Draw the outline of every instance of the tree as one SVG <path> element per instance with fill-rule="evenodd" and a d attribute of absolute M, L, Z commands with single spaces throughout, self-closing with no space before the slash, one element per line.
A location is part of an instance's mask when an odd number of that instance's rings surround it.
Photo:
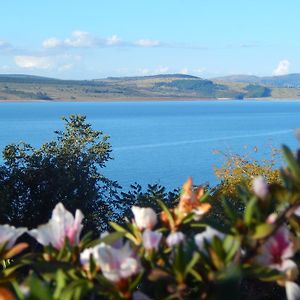
<path fill-rule="evenodd" d="M 61 202 L 74 214 L 75 208 L 80 208 L 86 217 L 88 229 L 102 228 L 109 220 L 117 218 L 119 212 L 120 204 L 115 196 L 119 187 L 117 183 L 103 176 L 100 171 L 111 158 L 111 147 L 108 141 L 109 136 L 103 135 L 102 131 L 93 130 L 90 124 L 86 124 L 86 117 L 78 115 L 72 115 L 68 118 L 63 118 L 64 123 L 64 131 L 55 131 L 56 137 L 53 141 L 44 144 L 39 148 L 35 148 L 29 144 L 23 142 L 6 146 L 3 152 L 4 160 L 4 165 L 0 166 L 0 222 L 12 224 L 16 226 L 25 226 L 32 227 L 45 222 L 49 219 L 51 212 L 56 203 Z"/>

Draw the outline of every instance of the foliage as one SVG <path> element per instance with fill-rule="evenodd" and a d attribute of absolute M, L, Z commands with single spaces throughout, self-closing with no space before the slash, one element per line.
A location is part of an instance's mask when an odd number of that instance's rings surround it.
<path fill-rule="evenodd" d="M 158 184 L 148 184 L 147 188 L 144 192 L 141 185 L 137 183 L 130 185 L 130 190 L 127 192 L 121 192 L 118 198 L 122 203 L 126 203 L 127 207 L 127 211 L 123 214 L 127 217 L 130 212 L 130 208 L 133 206 L 150 207 L 158 213 L 161 209 L 158 203 L 158 200 L 164 202 L 166 206 L 170 208 L 176 205 L 178 198 L 179 194 L 179 190 L 177 189 L 170 192 L 167 192 L 165 187 Z"/>
<path fill-rule="evenodd" d="M 10 232 L 18 230 L 20 235 L 25 229 L 17 229 L 4 225 L 0 225 L 0 256 L 3 268 L 0 274 L 0 295 L 4 295 L 9 299 L 109 299 L 113 300 L 124 299 L 187 299 L 267 299 L 266 290 L 273 290 L 279 294 L 271 299 L 282 299 L 286 296 L 288 300 L 300 298 L 300 288 L 297 283 L 299 279 L 300 229 L 300 150 L 295 156 L 288 147 L 283 146 L 283 153 L 287 166 L 280 171 L 280 183 L 268 184 L 262 176 L 255 177 L 252 181 L 252 186 L 243 185 L 236 194 L 245 207 L 243 212 L 232 210 L 228 202 L 222 200 L 227 226 L 222 228 L 216 227 L 214 222 L 206 217 L 215 200 L 210 199 L 210 193 L 201 187 L 194 188 L 190 179 L 183 185 L 178 203 L 173 208 L 169 208 L 159 199 L 160 212 L 156 213 L 150 208 L 132 207 L 133 219 L 121 225 L 111 222 L 112 232 L 94 241 L 88 234 L 78 239 L 82 229 L 81 223 L 82 215 L 78 210 L 73 217 L 61 204 L 56 205 L 49 223 L 27 232 L 43 246 L 39 251 L 34 251 L 25 245 L 6 243 Z"/>
<path fill-rule="evenodd" d="M 220 167 L 215 167 L 215 173 L 220 183 L 214 189 L 214 193 L 217 199 L 225 195 L 228 198 L 235 198 L 238 194 L 236 187 L 242 184 L 250 188 L 254 178 L 259 175 L 263 175 L 268 183 L 280 183 L 281 181 L 278 165 L 280 161 L 280 151 L 272 147 L 269 154 L 271 158 L 263 158 L 259 159 L 255 157 L 258 151 L 258 147 L 255 147 L 247 153 L 243 154 L 239 154 L 228 152 L 223 152 L 218 150 L 214 153 L 221 154 L 225 159 L 223 165 Z"/>
<path fill-rule="evenodd" d="M 56 131 L 56 140 L 43 144 L 40 148 L 36 148 L 26 143 L 13 144 L 6 146 L 3 153 L 4 157 L 4 164 L 0 168 L 0 217 L 1 223 L 9 223 L 18 226 L 34 227 L 46 221 L 56 203 L 61 202 L 70 210 L 74 212 L 75 208 L 80 208 L 87 217 L 86 222 L 88 228 L 100 227 L 111 219 L 118 209 L 117 202 L 113 200 L 118 187 L 116 183 L 103 176 L 100 172 L 110 158 L 111 147 L 106 136 L 100 131 L 93 130 L 90 124 L 86 124 L 85 117 L 72 115 L 68 118 L 63 118 L 65 125 L 64 131 Z"/>
<path fill-rule="evenodd" d="M 246 85 L 245 89 L 247 92 L 245 95 L 246 98 L 256 98 L 267 97 L 271 96 L 271 90 L 270 88 L 258 85 L 253 85 L 251 84 L 247 86 Z"/>

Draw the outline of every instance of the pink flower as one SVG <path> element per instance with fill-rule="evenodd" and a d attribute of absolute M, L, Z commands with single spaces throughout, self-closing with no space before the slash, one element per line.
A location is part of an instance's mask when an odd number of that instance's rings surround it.
<path fill-rule="evenodd" d="M 259 176 L 255 178 L 254 177 L 253 184 L 253 190 L 256 196 L 262 199 L 265 199 L 267 196 L 269 192 L 269 190 L 268 185 L 263 176 Z"/>
<path fill-rule="evenodd" d="M 153 250 L 153 249 L 157 250 L 159 246 L 160 241 L 162 237 L 162 233 L 154 231 L 152 231 L 148 229 L 146 229 L 143 233 L 143 237 L 142 235 L 143 241 L 143 245 L 146 250 Z"/>
<path fill-rule="evenodd" d="M 183 242 L 185 238 L 184 234 L 181 232 L 174 232 L 169 234 L 166 240 L 168 247 L 173 247 Z"/>
<path fill-rule="evenodd" d="M 269 238 L 261 247 L 261 254 L 257 257 L 256 261 L 261 264 L 265 265 L 283 272 L 285 272 L 297 266 L 292 260 L 288 259 L 293 257 L 295 252 L 294 245 L 290 238 L 291 238 L 289 230 L 284 226 L 283 226 L 277 230 L 274 235 Z"/>
<path fill-rule="evenodd" d="M 146 229 L 153 229 L 157 222 L 157 216 L 155 212 L 152 208 L 142 208 L 135 206 L 133 206 L 132 209 L 133 215 L 134 213 L 134 219 L 137 226 L 140 230 Z"/>
<path fill-rule="evenodd" d="M 52 212 L 52 216 L 48 223 L 40 226 L 36 229 L 29 231 L 29 234 L 35 238 L 39 243 L 45 246 L 51 244 L 55 248 L 59 250 L 63 247 L 66 239 L 67 238 L 69 242 L 72 246 L 79 244 L 79 240 L 81 231 L 83 227 L 81 223 L 83 219 L 83 215 L 80 210 L 76 210 L 75 215 L 75 219 L 70 212 L 66 210 L 62 203 L 58 203 Z"/>
<path fill-rule="evenodd" d="M 113 282 L 118 282 L 122 280 L 130 277 L 137 274 L 141 271 L 141 267 L 138 260 L 127 242 L 124 246 L 119 249 L 117 249 L 103 243 L 102 243 L 92 248 L 86 249 L 81 253 L 80 258 L 81 263 L 85 269 L 88 267 L 90 258 L 92 256 L 96 264 L 101 270 L 104 277 Z"/>
<path fill-rule="evenodd" d="M 6 224 L 4 225 L 0 225 L 0 244 L 7 243 L 5 247 L 6 250 L 11 248 L 15 243 L 19 236 L 20 236 L 25 232 L 27 231 L 27 228 L 22 227 L 20 228 L 16 228 L 13 226 L 11 226 Z"/>

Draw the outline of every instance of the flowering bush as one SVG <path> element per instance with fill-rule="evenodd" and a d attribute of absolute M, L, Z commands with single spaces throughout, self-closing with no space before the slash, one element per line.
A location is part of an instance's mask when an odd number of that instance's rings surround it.
<path fill-rule="evenodd" d="M 273 283 L 285 290 L 286 298 L 290 300 L 300 299 L 300 288 L 298 284 L 300 243 L 300 152 L 295 156 L 287 147 L 282 148 L 288 166 L 280 171 L 283 184 L 268 184 L 263 177 L 255 177 L 251 188 L 241 187 L 239 191 L 239 198 L 244 204 L 244 211 L 235 211 L 226 199 L 220 199 L 226 214 L 226 221 L 215 220 L 209 216 L 214 207 L 209 191 L 205 191 L 202 187 L 194 187 L 190 178 L 183 186 L 177 206 L 169 208 L 162 202 L 158 200 L 162 212 L 158 214 L 151 208 L 132 207 L 133 220 L 128 220 L 121 226 L 116 223 L 109 223 L 113 231 L 101 235 L 97 240 L 93 240 L 89 234 L 81 236 L 83 216 L 78 209 L 74 217 L 61 203 L 57 204 L 48 223 L 30 231 L 25 228 L 17 229 L 8 225 L 0 225 L 0 253 L 2 264 L 0 283 L 0 299 L 38 299 L 42 300 L 63 299 L 107 299 L 111 300 L 126 299 L 140 300 L 155 299 L 263 299 L 255 289 L 258 284 Z M 27 232 L 27 243 L 16 243 L 18 237 Z"/>

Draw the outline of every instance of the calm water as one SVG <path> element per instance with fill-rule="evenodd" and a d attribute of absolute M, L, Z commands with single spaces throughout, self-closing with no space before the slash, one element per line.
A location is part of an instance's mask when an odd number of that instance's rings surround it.
<path fill-rule="evenodd" d="M 86 115 L 95 129 L 102 130 L 111 136 L 114 161 L 110 162 L 104 172 L 109 177 L 118 181 L 124 187 L 136 181 L 142 184 L 158 182 L 172 188 L 181 185 L 188 176 L 192 175 L 197 183 L 206 182 L 216 183 L 216 179 L 213 174 L 212 165 L 220 165 L 222 158 L 212 153 L 214 149 L 244 152 L 244 145 L 263 147 L 267 145 L 279 146 L 282 142 L 296 148 L 297 143 L 293 133 L 293 129 L 300 127 L 300 101 L 279 101 L 258 102 L 242 101 L 158 102 L 96 103 L 0 103 L 0 150 L 7 144 L 23 140 L 37 146 L 54 137 L 53 131 L 62 128 L 60 117 L 78 113 Z"/>

